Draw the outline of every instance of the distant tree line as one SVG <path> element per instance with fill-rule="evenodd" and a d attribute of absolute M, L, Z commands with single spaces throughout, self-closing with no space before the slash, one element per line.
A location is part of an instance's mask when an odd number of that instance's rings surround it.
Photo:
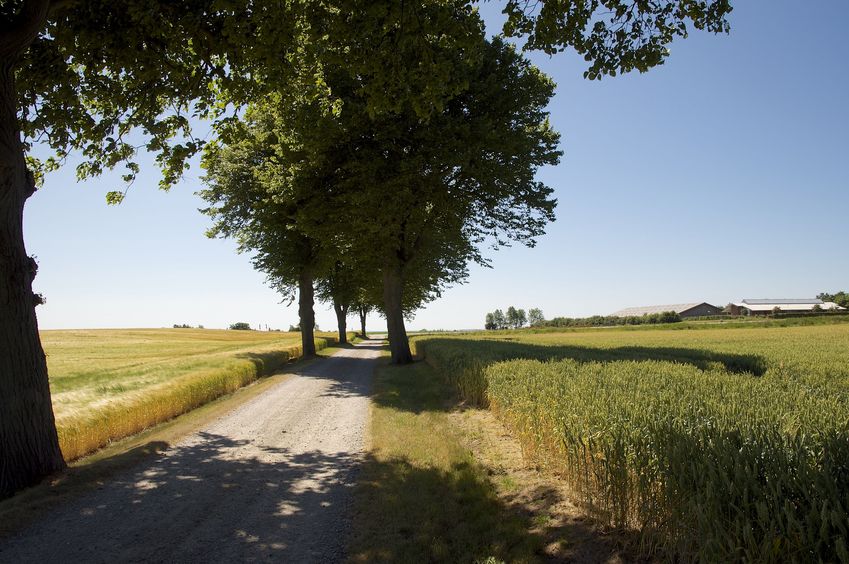
<path fill-rule="evenodd" d="M 175 324 L 174 323 L 173 328 L 185 329 L 189 329 L 196 328 L 188 324 Z M 204 329 L 204 325 L 199 325 L 195 327 L 198 329 Z"/>
<path fill-rule="evenodd" d="M 821 293 L 817 295 L 817 298 L 825 302 L 833 302 L 840 306 L 845 308 L 849 308 L 849 294 L 845 291 L 840 291 L 834 294 L 828 293 Z"/>
<path fill-rule="evenodd" d="M 657 324 L 674 323 L 683 321 L 678 313 L 671 311 L 667 312 L 657 313 L 640 316 L 627 316 L 623 317 L 615 316 L 593 316 L 585 318 L 579 318 L 557 317 L 543 322 L 538 326 L 545 327 L 591 327 L 633 325 Z"/>
<path fill-rule="evenodd" d="M 519 329 L 529 324 L 532 327 L 540 326 L 545 320 L 542 311 L 537 308 L 532 308 L 527 312 L 523 309 L 518 309 L 513 306 L 509 306 L 506 311 L 506 315 L 500 308 L 494 311 L 486 314 L 485 321 L 485 330 Z"/>

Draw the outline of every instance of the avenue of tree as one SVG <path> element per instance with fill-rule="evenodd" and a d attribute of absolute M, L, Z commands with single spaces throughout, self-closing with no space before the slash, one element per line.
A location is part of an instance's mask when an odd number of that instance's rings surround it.
<path fill-rule="evenodd" d="M 412 361 L 403 317 L 466 275 L 468 261 L 485 262 L 478 247 L 485 240 L 495 246 L 511 240 L 531 245 L 554 214 L 550 188 L 534 180 L 538 167 L 559 162 L 558 136 L 548 125 L 546 109 L 554 84 L 502 40 L 484 41 L 482 21 L 474 14 L 454 11 L 460 30 L 476 29 L 477 40 L 462 51 L 435 44 L 428 47 L 466 87 L 423 116 L 409 105 L 375 116 L 369 113 L 362 93 L 370 88 L 371 75 L 352 74 L 346 65 L 334 66 L 333 56 L 322 63 L 333 101 L 304 95 L 300 89 L 289 89 L 250 107 L 243 121 L 230 127 L 225 143 L 210 144 L 204 160 L 209 188 L 202 195 L 213 205 L 206 211 L 217 220 L 212 233 L 235 237 L 245 249 L 259 253 L 255 263 L 285 295 L 298 288 L 302 329 L 311 326 L 314 281 L 321 279 L 325 300 L 334 304 L 341 321 L 358 291 L 379 287 L 383 298 L 373 304 L 386 316 L 393 363 Z M 312 343 L 305 330 L 304 350 Z"/>
<path fill-rule="evenodd" d="M 292 137 L 300 131 L 295 120 L 318 114 L 335 141 L 382 157 L 375 166 L 362 167 L 364 159 L 320 145 L 304 160 L 317 175 L 336 170 L 325 158 L 339 156 L 344 174 L 315 179 L 291 170 L 308 202 L 283 198 L 269 203 L 280 226 L 251 233 L 242 244 L 258 251 L 257 265 L 287 293 L 297 281 L 320 280 L 345 257 L 358 256 L 356 265 L 343 259 L 342 266 L 382 272 L 383 306 L 396 343 L 404 342 L 402 314 L 436 295 L 445 284 L 461 279 L 468 260 L 481 260 L 477 245 L 497 232 L 517 230 L 518 240 L 530 242 L 551 216 L 546 191 L 524 177 L 502 187 L 504 163 L 474 161 L 468 150 L 454 161 L 433 148 L 433 138 L 442 126 L 462 132 L 464 112 L 479 107 L 481 97 L 500 95 L 486 79 L 487 68 L 503 79 L 519 68 L 526 81 L 547 82 L 504 45 L 482 41 L 471 1 L 427 0 L 416 2 L 349 0 L 60 0 L 0 0 L 0 345 L 0 498 L 65 467 L 56 436 L 45 358 L 39 339 L 35 309 L 42 300 L 31 289 L 38 266 L 25 250 L 22 227 L 24 206 L 45 173 L 61 166 L 71 152 L 84 160 L 76 169 L 81 180 L 122 165 L 129 185 L 139 170 L 134 158 L 139 150 L 155 154 L 162 171 L 162 189 L 177 183 L 189 158 L 203 150 L 205 142 L 191 136 L 190 117 L 210 121 L 220 150 L 231 149 L 229 134 L 238 130 L 243 108 L 283 93 L 272 112 L 295 112 L 278 116 Z M 651 68 L 663 62 L 670 42 L 693 28 L 715 32 L 728 31 L 729 1 L 662 0 L 650 3 L 628 0 L 566 2 L 505 0 L 506 35 L 525 38 L 527 48 L 550 52 L 573 48 L 588 60 L 587 78 Z M 482 180 L 505 190 L 534 188 L 533 208 L 544 212 L 528 232 L 511 223 L 512 201 L 521 203 L 528 194 L 473 194 Z M 353 208 L 352 234 L 336 238 L 302 214 L 319 203 L 328 200 L 331 215 Z M 308 258 L 318 245 L 314 264 L 304 269 L 282 261 L 274 241 L 297 247 Z M 459 207 L 426 204 L 418 190 L 444 198 L 456 187 L 472 193 Z M 390 258 L 385 241 L 370 242 L 371 229 L 388 217 L 397 252 Z M 38 163 L 29 153 L 36 142 L 53 150 L 54 157 Z M 371 282 L 358 289 L 357 307 L 373 306 Z M 551 161 L 553 137 L 544 143 L 549 156 L 536 155 L 524 172 Z M 439 265 L 443 254 L 432 252 L 442 240 L 458 254 Z M 245 236 L 238 226 L 220 226 L 219 235 Z M 524 103 L 540 111 L 550 94 Z M 267 140 L 267 147 L 286 147 L 290 137 Z M 394 345 L 393 358 L 404 362 L 406 352 Z M 461 211 L 476 219 L 470 225 L 460 221 Z M 312 296 L 299 299 L 306 316 Z M 123 192 L 109 193 L 109 202 L 119 202 Z M 381 190 L 393 196 L 380 207 Z M 416 210 L 408 218 L 391 210 Z M 379 187 L 357 183 L 379 178 Z M 456 147 L 467 135 L 447 140 Z M 364 83 L 353 83 L 351 77 L 369 77 Z M 310 181 L 320 196 L 306 190 Z M 283 236 L 287 224 L 298 228 Z M 507 116 L 512 109 L 494 108 Z"/>

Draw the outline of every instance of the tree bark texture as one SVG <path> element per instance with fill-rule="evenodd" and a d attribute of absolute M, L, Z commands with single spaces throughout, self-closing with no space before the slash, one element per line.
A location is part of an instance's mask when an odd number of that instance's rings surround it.
<path fill-rule="evenodd" d="M 348 306 L 339 304 L 338 302 L 334 301 L 333 306 L 337 317 L 338 335 L 339 344 L 347 344 L 347 320 Z"/>
<path fill-rule="evenodd" d="M 314 356 L 316 353 L 314 335 L 315 322 L 314 307 L 314 297 L 313 276 L 307 271 L 302 271 L 299 278 L 299 313 L 302 341 L 303 357 Z"/>
<path fill-rule="evenodd" d="M 23 236 L 23 214 L 25 202 L 35 190 L 33 175 L 26 167 L 17 116 L 17 96 L 12 59 L 0 60 L 0 498 L 6 497 L 23 488 L 32 485 L 65 466 L 58 442 L 48 380 L 46 360 L 40 341 L 35 308 L 42 301 L 32 292 L 32 283 L 37 270 L 36 262 L 26 252 Z"/>
<path fill-rule="evenodd" d="M 366 331 L 366 321 L 367 313 L 365 307 L 360 307 L 358 310 L 361 328 L 361 339 L 368 339 Z"/>
<path fill-rule="evenodd" d="M 412 362 L 412 356 L 406 331 L 403 313 L 403 279 L 401 267 L 393 265 L 383 269 L 383 294 L 392 364 L 407 364 Z"/>

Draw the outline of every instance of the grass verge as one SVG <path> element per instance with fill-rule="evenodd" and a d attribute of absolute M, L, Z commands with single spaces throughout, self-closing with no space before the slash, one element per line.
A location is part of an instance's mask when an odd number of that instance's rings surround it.
<path fill-rule="evenodd" d="M 354 528 L 349 553 L 354 562 L 533 562 L 541 549 L 541 540 L 529 531 L 534 525 L 503 504 L 484 467 L 475 461 L 473 454 L 463 444 L 461 432 L 454 426 L 449 409 L 452 403 L 449 389 L 427 364 L 418 363 L 404 367 L 385 366 L 378 369 L 375 378 L 371 426 L 370 453 L 364 463 L 355 497 Z"/>

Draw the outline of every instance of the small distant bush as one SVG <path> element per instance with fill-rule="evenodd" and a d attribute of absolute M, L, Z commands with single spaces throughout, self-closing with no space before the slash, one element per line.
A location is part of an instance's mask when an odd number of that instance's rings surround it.
<path fill-rule="evenodd" d="M 229 328 L 231 330 L 252 330 L 248 322 L 238 322 L 230 325 Z"/>

